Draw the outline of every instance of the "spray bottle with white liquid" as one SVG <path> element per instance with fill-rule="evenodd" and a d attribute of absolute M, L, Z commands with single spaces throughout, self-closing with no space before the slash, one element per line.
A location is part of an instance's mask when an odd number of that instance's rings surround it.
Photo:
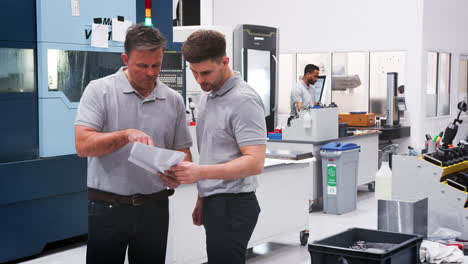
<path fill-rule="evenodd" d="M 392 144 L 382 149 L 383 154 L 381 168 L 377 171 L 375 179 L 375 196 L 377 200 L 392 200 L 392 171 L 389 164 L 390 160 L 390 154 L 393 153 L 398 146 L 397 144 Z"/>

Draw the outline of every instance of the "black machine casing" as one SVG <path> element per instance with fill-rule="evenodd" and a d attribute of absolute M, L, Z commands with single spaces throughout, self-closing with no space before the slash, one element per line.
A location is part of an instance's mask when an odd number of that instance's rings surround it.
<path fill-rule="evenodd" d="M 277 28 L 255 25 L 250 25 L 245 24 L 239 25 L 234 29 L 234 43 L 233 47 L 234 51 L 234 61 L 233 59 L 234 70 L 238 71 L 241 73 L 243 80 L 249 82 L 249 67 L 251 67 L 248 54 L 249 50 L 260 51 L 269 51 L 270 53 L 269 59 L 270 77 L 269 81 L 270 85 L 269 98 L 262 98 L 263 102 L 270 109 L 266 109 L 266 119 L 267 131 L 272 131 L 275 129 L 277 122 L 277 104 L 278 100 L 277 96 L 278 92 L 278 59 L 279 45 L 278 30 Z M 256 83 L 252 82 L 248 83 L 257 91 Z"/>

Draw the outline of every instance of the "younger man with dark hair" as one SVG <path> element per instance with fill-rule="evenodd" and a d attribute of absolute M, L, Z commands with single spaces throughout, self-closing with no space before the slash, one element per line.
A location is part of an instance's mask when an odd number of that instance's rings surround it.
<path fill-rule="evenodd" d="M 304 70 L 304 74 L 302 80 L 298 82 L 296 86 L 291 90 L 291 111 L 290 115 L 295 117 L 296 113 L 296 107 L 300 112 L 304 108 L 310 107 L 315 105 L 316 101 L 315 100 L 315 89 L 314 85 L 318 79 L 319 73 L 319 69 L 316 65 L 312 64 L 307 64 Z"/>
<path fill-rule="evenodd" d="M 263 172 L 266 146 L 266 127 L 262 100 L 251 86 L 242 80 L 239 74 L 232 71 L 228 65 L 229 59 L 226 55 L 226 44 L 224 36 L 218 32 L 210 30 L 200 30 L 190 35 L 183 45 L 182 52 L 188 62 L 195 78 L 203 90 L 210 93 L 200 99 L 197 127 L 197 137 L 200 154 L 200 165 L 188 162 L 184 162 L 172 168 L 170 173 L 182 184 L 197 183 L 199 195 L 192 217 L 195 225 L 204 225 L 206 231 L 208 262 L 212 264 L 245 263 L 247 245 L 255 227 L 260 209 L 255 193 L 258 184 L 256 176 Z"/>

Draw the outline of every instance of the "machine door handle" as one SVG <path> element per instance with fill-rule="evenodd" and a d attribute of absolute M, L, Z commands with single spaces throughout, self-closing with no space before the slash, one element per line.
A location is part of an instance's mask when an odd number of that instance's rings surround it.
<path fill-rule="evenodd" d="M 278 62 L 278 61 L 275 55 L 273 54 L 270 55 L 273 57 L 273 58 L 275 62 L 275 66 Z"/>
<path fill-rule="evenodd" d="M 345 259 L 347 258 L 341 257 L 338 259 L 338 264 L 349 264 L 347 260 Z"/>

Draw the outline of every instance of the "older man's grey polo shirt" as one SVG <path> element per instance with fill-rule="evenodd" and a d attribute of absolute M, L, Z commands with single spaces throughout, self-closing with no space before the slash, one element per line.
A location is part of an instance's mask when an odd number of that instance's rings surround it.
<path fill-rule="evenodd" d="M 264 109 L 262 101 L 258 94 L 245 82 L 241 80 L 240 75 L 236 73 L 234 76 L 227 80 L 221 88 L 216 91 L 209 94 L 205 94 L 201 99 L 199 105 L 199 114 L 197 122 L 197 137 L 198 147 L 200 154 L 200 164 L 219 164 L 228 162 L 242 156 L 239 148 L 245 146 L 266 144 L 266 130 Z M 221 193 L 232 193 L 249 192 L 253 191 L 257 188 L 258 184 L 256 176 L 252 176 L 236 180 L 205 180 L 199 181 L 197 185 L 200 196 L 204 197 Z"/>
<path fill-rule="evenodd" d="M 151 136 L 157 147 L 175 150 L 179 149 L 190 148 L 193 143 L 187 126 L 185 108 L 181 95 L 158 80 L 156 86 L 151 95 L 145 98 L 139 95 L 130 84 L 122 69 L 112 75 L 90 82 L 82 96 L 79 106 L 75 124 L 92 128 L 99 132 L 111 132 L 129 129 L 137 129 Z M 88 187 L 123 195 L 130 195 L 138 193 L 145 194 L 158 192 L 166 188 L 158 176 L 143 169 L 127 161 L 133 144 L 129 143 L 113 153 L 102 156 L 88 158 L 88 172 L 87 183 Z"/>

